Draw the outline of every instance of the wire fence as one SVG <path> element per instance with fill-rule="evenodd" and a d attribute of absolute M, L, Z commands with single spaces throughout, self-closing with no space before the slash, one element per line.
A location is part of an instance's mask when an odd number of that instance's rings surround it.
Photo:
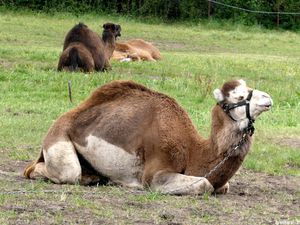
<path fill-rule="evenodd" d="M 261 11 L 248 9 L 235 6 L 227 4 L 213 0 L 209 0 L 207 1 L 218 5 L 219 5 L 229 8 L 235 9 L 251 13 L 266 14 L 271 14 L 278 15 L 276 14 L 285 15 L 300 15 L 300 12 L 283 12 L 279 11 L 275 12 L 267 11 Z"/>
<path fill-rule="evenodd" d="M 222 20 L 226 20 L 239 21 L 248 25 L 257 24 L 271 28 L 280 24 L 283 29 L 300 29 L 300 0 L 294 0 L 284 1 L 280 0 L 266 1 L 249 0 L 245 1 L 241 0 L 154 0 L 118 0 L 108 1 L 104 0 L 90 1 L 74 0 L 62 1 L 58 0 L 46 1 L 26 0 L 28 1 L 12 0 L 0 0 L 0 6 L 16 9 L 21 8 L 28 8 L 34 10 L 49 12 L 61 11 L 75 13 L 77 16 L 90 11 L 100 13 L 113 13 L 149 18 L 153 17 L 165 21 L 188 20 L 206 19 L 207 17 Z"/>
<path fill-rule="evenodd" d="M 274 27 L 274 23 L 279 27 L 291 29 L 299 29 L 300 12 L 296 12 L 284 11 L 285 7 L 288 6 L 288 9 L 295 9 L 289 5 L 284 4 L 285 2 L 278 3 L 273 3 L 273 7 L 268 7 L 269 11 L 265 10 L 259 10 L 255 9 L 255 10 L 230 4 L 224 3 L 225 0 L 207 0 L 208 4 L 208 18 L 212 18 L 212 16 L 219 18 L 224 19 L 224 15 L 228 15 L 228 9 L 232 11 L 238 11 L 233 13 L 233 19 L 239 19 L 237 20 L 247 21 L 246 23 L 254 24 L 257 23 L 267 27 Z M 245 11 L 248 15 L 240 14 Z M 261 3 L 260 6 L 262 7 L 264 4 Z M 296 8 L 299 10 L 299 7 Z M 253 16 L 249 14 L 255 15 Z"/>

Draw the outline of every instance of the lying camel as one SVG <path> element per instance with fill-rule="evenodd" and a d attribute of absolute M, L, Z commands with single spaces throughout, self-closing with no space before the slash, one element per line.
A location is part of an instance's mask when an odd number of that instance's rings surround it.
<path fill-rule="evenodd" d="M 112 59 L 120 61 L 153 61 L 160 60 L 161 56 L 159 50 L 152 44 L 141 39 L 133 39 L 128 41 L 120 42 L 116 42 L 116 45 L 114 53 L 113 51 Z"/>
<path fill-rule="evenodd" d="M 90 97 L 74 109 L 64 114 L 54 122 L 43 142 L 42 149 L 37 160 L 31 163 L 24 171 L 25 177 L 33 179 L 40 177 L 47 178 L 56 183 L 87 183 L 94 179 L 85 169 L 87 164 L 99 174 L 98 178 L 105 177 L 116 183 L 131 187 L 142 188 L 147 187 L 163 193 L 181 195 L 201 194 L 205 192 L 214 192 L 227 193 L 229 186 L 228 182 L 241 165 L 251 146 L 254 120 L 263 112 L 269 110 L 272 105 L 272 99 L 267 93 L 247 87 L 243 80 L 233 80 L 225 83 L 221 89 L 217 89 L 213 92 L 218 103 L 212 108 L 212 118 L 211 135 L 207 140 L 199 134 L 185 110 L 172 98 L 164 94 L 149 89 L 144 86 L 131 81 L 113 81 L 95 90 Z"/>
<path fill-rule="evenodd" d="M 58 71 L 61 71 L 62 69 L 66 69 L 70 71 L 74 71 L 79 68 L 85 72 L 99 71 L 103 71 L 110 68 L 110 64 L 109 61 L 112 55 L 115 48 L 115 41 L 116 37 L 120 36 L 121 26 L 111 23 L 107 23 L 103 25 L 104 30 L 101 39 L 98 34 L 90 29 L 83 23 L 79 23 L 72 28 L 67 35 L 64 42 L 63 51 L 62 55 L 60 57 L 58 65 Z"/>

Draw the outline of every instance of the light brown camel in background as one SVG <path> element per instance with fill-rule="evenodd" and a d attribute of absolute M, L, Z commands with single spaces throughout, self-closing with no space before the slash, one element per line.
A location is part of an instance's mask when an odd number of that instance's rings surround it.
<path fill-rule="evenodd" d="M 112 57 L 113 60 L 124 61 L 153 61 L 160 60 L 161 56 L 159 50 L 152 44 L 141 39 L 134 39 L 130 40 L 121 42 L 116 42 L 115 52 L 114 50 Z"/>
<path fill-rule="evenodd" d="M 58 71 L 65 69 L 70 71 L 74 71 L 80 69 L 86 72 L 99 71 L 103 71 L 110 68 L 110 64 L 109 61 L 112 55 L 115 48 L 115 40 L 117 36 L 121 36 L 120 32 L 121 28 L 120 26 L 112 23 L 107 23 L 103 25 L 103 29 L 102 40 L 97 33 L 88 28 L 85 24 L 79 23 L 72 28 L 68 33 L 65 39 L 63 48 L 63 52 L 60 57 L 58 65 Z"/>
<path fill-rule="evenodd" d="M 211 134 L 208 140 L 199 135 L 186 111 L 172 98 L 164 94 L 149 89 L 144 86 L 131 81 L 113 81 L 95 90 L 88 99 L 72 110 L 62 115 L 52 126 L 44 139 L 40 156 L 25 169 L 24 174 L 27 178 L 33 179 L 39 177 L 47 178 L 56 183 L 89 183 L 93 178 L 83 168 L 88 164 L 99 174 L 115 183 L 138 188 L 148 187 L 155 191 L 170 194 L 199 194 L 212 191 L 226 193 L 229 187 L 228 182 L 241 165 L 250 148 L 253 120 L 263 112 L 269 110 L 273 101 L 267 93 L 249 88 L 243 80 L 233 80 L 225 83 L 221 89 L 215 89 L 214 94 L 218 102 L 212 109 L 212 119 Z"/>

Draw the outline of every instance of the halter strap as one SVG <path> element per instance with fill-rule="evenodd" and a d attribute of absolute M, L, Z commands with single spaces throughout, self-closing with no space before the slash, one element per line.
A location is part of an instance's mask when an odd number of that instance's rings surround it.
<path fill-rule="evenodd" d="M 248 95 L 246 99 L 246 100 L 241 101 L 236 103 L 218 103 L 218 104 L 223 110 L 233 121 L 238 121 L 231 116 L 230 111 L 231 110 L 238 107 L 246 105 L 246 116 L 247 117 L 249 121 L 248 125 L 245 129 L 244 132 L 249 134 L 251 137 L 253 134 L 255 129 L 253 125 L 253 124 L 255 121 L 250 115 L 250 101 L 252 97 L 253 93 L 253 90 L 251 90 Z"/>

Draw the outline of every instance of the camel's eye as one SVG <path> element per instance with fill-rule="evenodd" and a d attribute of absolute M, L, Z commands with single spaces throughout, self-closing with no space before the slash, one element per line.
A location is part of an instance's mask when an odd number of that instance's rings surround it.
<path fill-rule="evenodd" d="M 244 99 L 244 96 L 239 96 L 238 99 L 240 101 Z"/>

